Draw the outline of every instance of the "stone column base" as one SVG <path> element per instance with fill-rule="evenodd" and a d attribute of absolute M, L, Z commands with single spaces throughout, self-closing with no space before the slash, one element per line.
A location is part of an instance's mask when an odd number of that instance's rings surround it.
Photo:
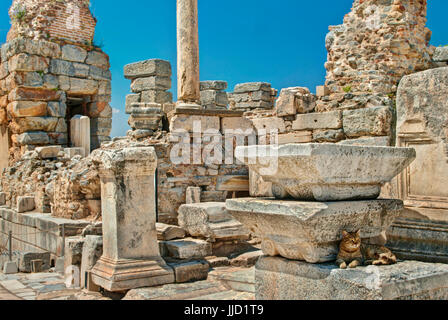
<path fill-rule="evenodd" d="M 109 291 L 114 292 L 123 291 L 136 288 L 156 286 L 175 282 L 174 273 L 172 269 L 168 266 L 166 264 L 162 258 L 154 258 L 154 260 L 128 260 L 124 259 L 116 261 L 101 257 L 92 270 L 92 279 L 95 284 Z"/>
<path fill-rule="evenodd" d="M 347 270 L 341 270 L 331 263 L 319 264 L 309 264 L 305 262 L 288 260 L 280 257 L 270 257 L 264 256 L 259 259 L 256 265 L 256 300 L 263 300 L 448 300 L 448 265 L 427 263 L 414 261 L 407 261 L 388 266 L 370 266 Z"/>

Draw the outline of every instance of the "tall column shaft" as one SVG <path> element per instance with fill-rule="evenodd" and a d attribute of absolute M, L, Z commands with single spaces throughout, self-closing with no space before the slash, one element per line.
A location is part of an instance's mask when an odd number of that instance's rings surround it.
<path fill-rule="evenodd" d="M 200 84 L 199 61 L 199 47 L 198 24 L 198 7 L 197 0 L 177 0 L 177 48 L 178 52 L 177 57 L 178 96 L 178 101 L 182 103 L 191 104 L 198 104 L 200 100 Z"/>

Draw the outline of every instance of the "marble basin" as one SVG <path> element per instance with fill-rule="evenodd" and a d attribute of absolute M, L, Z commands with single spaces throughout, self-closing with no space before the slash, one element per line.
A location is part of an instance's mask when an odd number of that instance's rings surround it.
<path fill-rule="evenodd" d="M 342 231 L 346 230 L 350 232 L 361 230 L 361 235 L 363 242 L 384 245 L 386 240 L 384 234 L 387 229 L 403 210 L 403 202 L 398 200 L 339 201 L 335 202 L 308 202 L 279 200 L 266 198 L 242 198 L 226 200 L 226 209 L 232 216 L 262 240 L 262 251 L 269 256 L 280 256 L 293 260 L 303 260 L 309 263 L 322 263 L 336 260 L 338 252 L 338 246 L 342 237 Z"/>
<path fill-rule="evenodd" d="M 382 185 L 390 181 L 412 163 L 416 156 L 416 152 L 413 148 L 375 147 L 328 144 L 289 144 L 278 146 L 259 146 L 237 147 L 235 154 L 237 159 L 243 162 L 260 175 L 265 182 L 272 182 L 272 194 L 278 199 L 284 199 L 291 198 L 299 200 L 333 201 L 346 200 L 364 200 L 377 199 L 380 194 Z"/>

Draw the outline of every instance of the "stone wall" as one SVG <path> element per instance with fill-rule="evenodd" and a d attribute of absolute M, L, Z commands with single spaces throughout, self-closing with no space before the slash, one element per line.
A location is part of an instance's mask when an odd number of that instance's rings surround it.
<path fill-rule="evenodd" d="M 8 41 L 18 38 L 25 38 L 37 40 L 57 40 L 61 39 L 84 44 L 93 44 L 96 20 L 92 15 L 89 8 L 90 0 L 69 0 L 59 1 L 37 0 L 14 0 L 9 13 L 11 20 L 12 27 L 8 35 Z"/>
<path fill-rule="evenodd" d="M 18 159 L 20 155 L 36 146 L 49 145 L 70 145 L 70 135 L 69 120 L 76 114 L 90 117 L 92 149 L 98 148 L 102 141 L 110 141 L 112 110 L 109 104 L 111 100 L 111 78 L 109 57 L 93 44 L 96 21 L 91 15 L 88 0 L 51 1 L 37 0 L 14 0 L 10 12 L 12 26 L 8 35 L 8 42 L 1 47 L 0 70 L 0 124 L 8 125 L 8 134 L 11 141 L 11 159 Z"/>
<path fill-rule="evenodd" d="M 355 0 L 351 12 L 345 16 L 343 24 L 329 27 L 330 31 L 326 39 L 326 47 L 328 51 L 328 58 L 325 66 L 327 71 L 326 84 L 330 95 L 326 95 L 332 103 L 322 98 L 317 107 L 317 111 L 340 109 L 350 109 L 364 107 L 367 97 L 386 97 L 396 92 L 399 80 L 405 75 L 428 69 L 432 66 L 431 56 L 434 49 L 429 47 L 431 32 L 426 26 L 427 0 L 393 0 L 379 1 L 375 0 Z M 345 93 L 353 96 L 349 100 Z"/>

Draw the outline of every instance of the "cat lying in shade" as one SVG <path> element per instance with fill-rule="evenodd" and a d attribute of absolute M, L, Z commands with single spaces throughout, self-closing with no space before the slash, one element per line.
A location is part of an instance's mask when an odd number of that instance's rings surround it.
<path fill-rule="evenodd" d="M 397 260 L 396 256 L 388 249 L 386 247 L 377 245 L 363 244 L 360 235 L 360 229 L 359 231 L 352 233 L 345 231 L 342 232 L 343 238 L 340 244 L 338 257 L 336 263 L 341 269 L 352 268 L 356 268 L 357 266 L 368 265 L 388 265 L 395 264 Z"/>

